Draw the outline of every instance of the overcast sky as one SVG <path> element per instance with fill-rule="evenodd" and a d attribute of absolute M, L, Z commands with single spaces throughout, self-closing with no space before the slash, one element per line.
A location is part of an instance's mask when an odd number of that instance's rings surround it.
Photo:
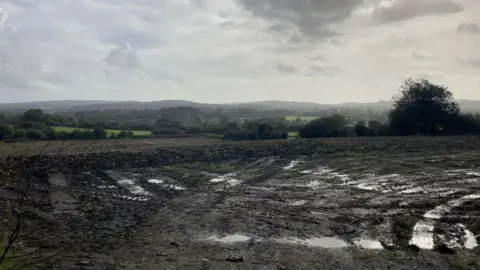
<path fill-rule="evenodd" d="M 275 100 L 288 100 L 332 103 L 352 101 L 365 102 L 391 98 L 397 92 L 402 81 L 409 77 L 424 77 L 435 83 L 447 84 L 457 98 L 480 99 L 480 0 L 0 0 L 0 102 L 71 99 L 141 100 L 183 99 L 204 102 L 221 102 Z"/>

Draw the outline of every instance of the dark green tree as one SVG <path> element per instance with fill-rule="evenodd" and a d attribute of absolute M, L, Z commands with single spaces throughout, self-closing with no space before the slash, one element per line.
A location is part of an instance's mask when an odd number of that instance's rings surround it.
<path fill-rule="evenodd" d="M 398 95 L 393 97 L 394 107 L 389 113 L 389 121 L 390 129 L 394 134 L 401 135 L 407 135 L 422 134 L 426 135 L 443 134 L 452 132 L 451 128 L 451 124 L 458 118 L 460 111 L 458 104 L 454 100 L 453 95 L 446 86 L 438 85 L 433 84 L 427 80 L 423 79 L 414 80 L 409 78 L 402 86 Z"/>

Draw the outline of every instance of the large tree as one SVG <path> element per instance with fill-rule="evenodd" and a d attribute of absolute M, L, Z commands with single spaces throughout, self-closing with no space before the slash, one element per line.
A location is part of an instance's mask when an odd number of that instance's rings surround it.
<path fill-rule="evenodd" d="M 452 132 L 451 127 L 460 114 L 459 106 L 454 100 L 453 95 L 446 86 L 432 84 L 432 83 L 425 79 L 408 79 L 403 84 L 398 95 L 393 97 L 394 106 L 389 115 L 389 122 L 391 131 L 395 134 L 402 135 L 424 134 L 425 135 L 444 134 Z"/>

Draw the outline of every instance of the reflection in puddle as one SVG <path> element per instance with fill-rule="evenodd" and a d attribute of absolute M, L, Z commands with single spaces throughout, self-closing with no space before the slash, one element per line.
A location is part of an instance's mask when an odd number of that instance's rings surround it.
<path fill-rule="evenodd" d="M 155 179 L 150 179 L 149 178 L 148 183 L 157 184 L 162 184 L 166 181 L 163 180 Z"/>
<path fill-rule="evenodd" d="M 466 237 L 465 243 L 464 245 L 466 249 L 473 249 L 477 247 L 478 245 L 475 235 L 469 230 L 467 229 L 465 229 L 465 239 Z"/>
<path fill-rule="evenodd" d="M 234 186 L 240 185 L 243 181 L 234 178 L 232 178 L 238 174 L 234 173 L 228 173 L 230 174 L 222 175 L 218 176 L 209 180 L 209 182 L 214 183 L 221 183 L 226 182 L 228 185 L 233 187 Z"/>
<path fill-rule="evenodd" d="M 413 188 L 407 189 L 400 192 L 401 193 L 406 194 L 419 193 L 424 191 L 424 188 L 422 187 L 415 187 Z"/>
<path fill-rule="evenodd" d="M 468 201 L 480 198 L 480 194 L 472 194 L 450 201 L 445 204 L 438 206 L 432 210 L 425 213 L 423 217 L 428 220 L 419 220 L 414 227 L 412 237 L 409 244 L 415 245 L 422 249 L 434 249 L 434 244 L 433 235 L 435 220 L 441 219 L 441 217 L 447 214 L 455 207 L 459 206 Z M 466 229 L 465 231 L 466 237 L 468 242 L 468 233 Z M 474 245 L 470 239 L 469 245 Z"/>
<path fill-rule="evenodd" d="M 170 184 L 167 184 L 162 186 L 164 187 L 175 190 L 185 190 L 187 189 L 183 187 Z"/>
<path fill-rule="evenodd" d="M 434 222 L 430 221 L 420 221 L 414 226 L 413 230 L 412 237 L 409 243 L 409 244 L 414 245 L 421 249 L 433 249 L 434 247 L 433 233 L 434 227 Z"/>
<path fill-rule="evenodd" d="M 331 248 L 343 248 L 348 247 L 348 243 L 338 238 L 332 237 L 322 237 L 320 238 L 311 238 L 307 239 L 291 238 L 285 238 L 275 239 L 274 241 L 281 244 L 294 244 L 308 246 L 312 247 Z"/>
<path fill-rule="evenodd" d="M 207 241 L 211 241 L 225 243 L 230 244 L 240 242 L 246 242 L 251 240 L 253 238 L 243 235 L 239 234 L 236 234 L 232 235 L 228 235 L 220 238 L 216 236 L 212 236 L 206 239 Z"/>
<path fill-rule="evenodd" d="M 376 249 L 381 250 L 379 249 L 384 249 L 382 245 L 379 241 L 368 239 L 359 239 L 354 241 L 355 245 L 364 249 Z"/>
<path fill-rule="evenodd" d="M 305 200 L 297 200 L 299 201 L 294 201 L 290 202 L 290 205 L 295 206 L 301 206 L 307 203 L 307 201 Z"/>
<path fill-rule="evenodd" d="M 283 167 L 284 170 L 291 170 L 300 162 L 296 160 L 292 160 L 287 166 Z"/>

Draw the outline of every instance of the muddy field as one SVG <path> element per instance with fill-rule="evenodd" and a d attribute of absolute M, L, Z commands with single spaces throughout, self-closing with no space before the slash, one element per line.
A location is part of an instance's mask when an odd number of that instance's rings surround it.
<path fill-rule="evenodd" d="M 347 151 L 344 144 L 338 144 L 338 151 L 311 152 L 307 154 L 270 155 L 262 152 L 252 156 L 217 159 L 213 162 L 184 162 L 175 158 L 171 164 L 154 163 L 150 166 L 110 166 L 32 167 L 23 177 L 23 185 L 32 184 L 22 206 L 23 229 L 17 249 L 19 253 L 29 254 L 24 261 L 59 269 L 480 269 L 480 209 L 480 142 L 473 138 L 463 141 L 443 139 L 419 140 L 404 139 L 403 146 L 380 151 L 374 147 L 389 142 L 372 140 L 363 148 L 377 150 Z M 15 172 L 10 172 L 12 180 L 0 189 L 3 203 L 16 200 Z M 315 141 L 326 149 L 333 141 Z"/>

